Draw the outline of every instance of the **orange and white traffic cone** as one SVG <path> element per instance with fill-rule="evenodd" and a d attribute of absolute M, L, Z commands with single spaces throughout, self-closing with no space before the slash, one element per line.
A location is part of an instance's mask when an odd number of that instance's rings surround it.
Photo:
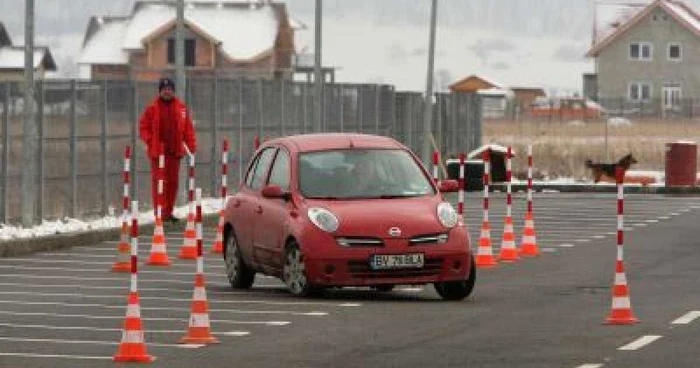
<path fill-rule="evenodd" d="M 503 235 L 499 257 L 499 260 L 505 262 L 514 262 L 520 259 L 515 244 L 515 235 L 513 229 L 512 217 L 508 215 L 505 220 L 504 232 Z"/>
<path fill-rule="evenodd" d="M 215 242 L 212 248 L 211 253 L 218 254 L 223 254 L 223 239 L 224 217 L 224 212 L 222 208 L 219 213 L 219 221 L 217 227 Z"/>
<path fill-rule="evenodd" d="M 131 247 L 130 245 L 131 257 L 130 267 L 131 277 L 130 292 L 128 298 L 128 303 L 124 325 L 122 332 L 122 337 L 117 354 L 112 358 L 116 362 L 133 362 L 150 363 L 156 359 L 152 356 L 147 354 L 147 350 L 144 338 L 143 327 L 141 318 L 137 282 L 138 232 L 138 202 L 134 201 L 132 205 L 133 209 Z"/>
<path fill-rule="evenodd" d="M 195 285 L 189 321 L 189 326 L 187 334 L 180 340 L 180 343 L 187 344 L 212 344 L 219 343 L 219 340 L 212 336 L 211 332 L 209 315 L 208 310 L 208 302 L 206 294 L 203 255 L 202 224 L 201 197 L 201 189 L 197 188 L 197 213 L 196 217 L 197 227 L 197 272 L 195 278 Z"/>
<path fill-rule="evenodd" d="M 519 249 L 519 253 L 524 256 L 538 256 L 540 253 L 537 244 L 534 222 L 532 188 L 533 184 L 532 179 L 532 168 L 533 164 L 532 155 L 532 145 L 528 145 L 528 177 L 527 200 L 527 210 L 525 220 L 525 225 L 521 245 Z"/>
<path fill-rule="evenodd" d="M 506 173 L 507 195 L 507 212 L 505 220 L 504 228 L 499 259 L 500 261 L 509 262 L 513 262 L 519 260 L 519 256 L 516 248 L 512 217 L 512 191 L 511 180 L 512 176 L 511 165 L 512 152 L 511 147 L 508 147 L 506 159 Z"/>
<path fill-rule="evenodd" d="M 521 246 L 519 249 L 519 253 L 524 256 L 536 256 L 541 255 L 537 246 L 536 235 L 534 227 L 533 213 L 528 211 L 526 214 L 525 222 L 525 226 L 523 234 Z"/>
<path fill-rule="evenodd" d="M 639 321 L 633 314 L 631 307 L 631 303 L 627 281 L 622 260 L 618 260 L 616 264 L 616 271 L 613 292 L 612 306 L 610 314 L 606 320 L 605 324 L 612 325 L 625 325 L 638 323 Z"/>
<path fill-rule="evenodd" d="M 477 255 L 475 261 L 475 265 L 479 268 L 491 268 L 497 265 L 493 252 L 490 233 L 491 229 L 489 219 L 489 178 L 490 174 L 489 151 L 483 153 L 484 167 L 484 177 L 483 212 L 484 216 L 477 251 Z"/>
<path fill-rule="evenodd" d="M 123 178 L 124 182 L 123 191 L 123 205 L 122 224 L 120 242 L 118 246 L 118 255 L 116 260 L 112 267 L 112 272 L 129 272 L 131 268 L 130 262 L 130 258 L 129 219 L 129 203 L 130 199 L 129 195 L 131 148 L 127 145 L 125 152 Z"/>
<path fill-rule="evenodd" d="M 164 155 L 161 154 L 159 158 L 158 194 L 155 225 L 152 241 L 151 254 L 147 264 L 154 266 L 170 266 L 172 262 L 168 258 L 166 241 L 162 218 L 163 184 L 165 160 Z"/>
<path fill-rule="evenodd" d="M 222 208 L 219 214 L 219 218 L 215 241 L 211 251 L 211 253 L 218 254 L 223 254 L 223 246 L 224 216 L 224 209 L 226 204 L 227 190 L 228 164 L 228 158 L 229 144 L 228 139 L 224 139 L 221 159 L 222 159 L 221 189 L 222 204 Z"/>
<path fill-rule="evenodd" d="M 631 307 L 631 303 L 624 265 L 624 215 L 623 211 L 624 207 L 624 187 L 623 183 L 624 177 L 624 171 L 620 168 L 616 168 L 616 174 L 618 193 L 618 208 L 617 249 L 616 270 L 613 291 L 612 307 L 611 312 L 605 322 L 608 325 L 626 325 L 638 323 L 639 321 L 633 314 Z"/>
<path fill-rule="evenodd" d="M 188 186 L 188 193 L 189 209 L 187 219 L 187 223 L 184 235 L 184 243 L 182 247 L 178 258 L 183 259 L 197 259 L 195 219 L 195 200 L 194 196 L 195 186 L 195 155 L 189 155 Z"/>
<path fill-rule="evenodd" d="M 127 221 L 129 221 L 125 218 L 122 223 L 120 242 L 118 246 L 118 257 L 111 269 L 114 272 L 130 272 L 131 268 L 130 261 L 129 227 Z"/>
<path fill-rule="evenodd" d="M 182 247 L 178 258 L 183 259 L 197 259 L 196 231 L 195 226 L 195 217 L 193 213 L 188 213 L 187 223 L 184 235 L 184 243 Z"/>

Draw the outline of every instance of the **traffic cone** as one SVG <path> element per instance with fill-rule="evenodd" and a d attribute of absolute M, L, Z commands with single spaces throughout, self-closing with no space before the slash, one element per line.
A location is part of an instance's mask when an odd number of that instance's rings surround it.
<path fill-rule="evenodd" d="M 190 259 L 195 260 L 197 257 L 197 253 L 195 221 L 195 215 L 190 211 L 189 215 L 188 213 L 187 223 L 184 235 L 184 244 L 181 248 L 181 250 L 178 258 L 183 259 Z"/>
<path fill-rule="evenodd" d="M 515 236 L 513 230 L 513 224 L 511 216 L 507 216 L 505 220 L 504 232 L 501 245 L 501 249 L 499 257 L 499 260 L 505 262 L 513 262 L 519 260 L 518 253 L 515 244 Z"/>
<path fill-rule="evenodd" d="M 118 246 L 118 257 L 111 269 L 114 272 L 130 272 L 131 268 L 130 261 L 130 246 L 129 227 L 126 219 L 122 223 L 122 230 L 120 238 L 120 242 Z"/>
<path fill-rule="evenodd" d="M 536 239 L 536 235 L 534 225 L 533 213 L 529 211 L 526 214 L 525 222 L 525 226 L 522 239 L 521 245 L 519 249 L 519 253 L 524 256 L 539 256 L 540 254 L 537 244 Z"/>
<path fill-rule="evenodd" d="M 219 213 L 219 221 L 217 227 L 215 242 L 211 251 L 211 253 L 218 254 L 223 254 L 223 239 L 224 217 L 224 212 L 222 208 Z"/>
<path fill-rule="evenodd" d="M 167 253 L 167 249 L 164 232 L 162 219 L 159 215 L 156 219 L 156 223 L 152 240 L 152 244 L 150 257 L 147 263 L 148 265 L 157 266 L 170 266 L 171 264 Z"/>
<path fill-rule="evenodd" d="M 482 226 L 481 231 L 481 235 L 479 241 L 475 263 L 478 268 L 491 268 L 496 266 L 497 264 L 496 260 L 493 254 L 493 252 L 490 234 L 490 224 L 488 220 L 484 220 Z"/>
<path fill-rule="evenodd" d="M 156 359 L 152 356 L 147 354 L 140 312 L 139 297 L 137 292 L 130 292 L 128 299 L 128 303 L 125 322 L 122 334 L 122 339 L 117 353 L 113 358 L 113 362 L 133 362 L 150 363 Z"/>
<path fill-rule="evenodd" d="M 616 267 L 616 271 L 613 291 L 612 308 L 611 313 L 606 320 L 604 324 L 611 325 L 625 325 L 638 323 L 639 321 L 633 314 L 631 307 L 631 303 L 629 295 L 629 289 L 627 283 L 623 260 L 617 260 Z"/>
<path fill-rule="evenodd" d="M 205 286 L 205 278 L 203 274 L 197 274 L 195 278 L 195 286 L 191 308 L 191 314 L 189 320 L 189 326 L 188 333 L 180 341 L 180 343 L 187 344 L 212 344 L 219 343 L 219 340 L 211 335 L 210 323 L 208 311 L 208 304 Z"/>

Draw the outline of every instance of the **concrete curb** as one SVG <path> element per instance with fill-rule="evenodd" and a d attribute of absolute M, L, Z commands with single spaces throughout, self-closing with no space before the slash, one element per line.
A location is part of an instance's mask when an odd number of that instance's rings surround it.
<path fill-rule="evenodd" d="M 76 246 L 88 246 L 111 240 L 118 240 L 120 236 L 120 229 L 100 229 L 96 230 L 89 230 L 73 233 L 69 233 L 50 235 L 34 238 L 8 240 L 0 242 L 0 257 L 16 257 L 41 252 L 69 248 Z M 216 227 L 219 219 L 218 215 L 209 215 L 204 216 L 203 223 L 205 227 Z M 184 221 L 177 225 L 166 225 L 166 232 L 171 231 L 184 231 L 186 224 Z M 145 234 L 154 232 L 154 224 L 148 224 L 139 226 L 140 233 Z M 115 256 L 116 254 L 116 245 L 115 247 Z"/>

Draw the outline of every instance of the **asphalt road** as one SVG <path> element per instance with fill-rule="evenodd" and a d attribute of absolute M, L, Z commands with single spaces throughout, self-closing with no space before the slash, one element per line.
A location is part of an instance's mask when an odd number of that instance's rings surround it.
<path fill-rule="evenodd" d="M 387 294 L 360 289 L 334 291 L 317 300 L 290 297 L 277 279 L 259 277 L 252 291 L 235 292 L 227 286 L 221 259 L 211 255 L 206 256 L 207 287 L 213 330 L 222 344 L 204 347 L 176 345 L 186 328 L 193 288 L 195 263 L 176 260 L 181 234 L 169 234 L 169 252 L 176 264 L 168 268 L 141 267 L 139 287 L 148 351 L 159 359 L 152 365 L 162 367 L 458 367 L 697 367 L 700 363 L 700 311 L 700 275 L 700 254 L 697 223 L 700 219 L 700 198 L 651 195 L 628 196 L 627 202 L 625 258 L 633 311 L 642 322 L 632 326 L 606 326 L 602 324 L 610 311 L 615 258 L 616 202 L 614 194 L 569 194 L 545 193 L 536 195 L 535 220 L 542 256 L 489 270 L 479 270 L 474 295 L 462 302 L 443 302 L 431 287 L 404 287 Z M 119 341 L 125 312 L 129 275 L 108 272 L 115 257 L 116 241 L 20 258 L 0 259 L 0 367 L 109 367 Z M 494 244 L 498 245 L 505 211 L 503 194 L 497 194 L 492 202 Z M 476 240 L 481 218 L 479 194 L 470 194 L 467 205 L 467 219 Z M 516 196 L 515 221 L 519 240 L 525 199 L 522 194 Z M 149 250 L 148 236 L 142 237 L 140 259 L 145 260 Z M 208 247 L 214 235 L 211 228 L 206 233 Z"/>

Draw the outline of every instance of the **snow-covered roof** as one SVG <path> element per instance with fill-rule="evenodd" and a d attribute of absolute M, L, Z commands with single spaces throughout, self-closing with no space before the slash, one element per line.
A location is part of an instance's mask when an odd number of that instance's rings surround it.
<path fill-rule="evenodd" d="M 9 47 L 4 47 L 0 48 L 0 69 L 24 69 L 25 63 L 24 57 L 25 57 L 24 47 L 20 46 L 13 46 Z M 44 63 L 44 67 L 48 70 L 56 70 L 55 64 L 47 48 L 43 47 L 37 47 L 34 51 L 34 68 L 37 68 Z"/>
<path fill-rule="evenodd" d="M 492 152 L 503 154 L 507 154 L 508 148 L 504 146 L 496 144 L 487 144 L 480 147 L 479 148 L 468 153 L 467 158 L 472 159 L 477 158 L 481 158 L 481 154 L 486 151 L 489 150 Z M 514 158 L 515 155 L 515 150 L 511 149 L 511 153 Z"/>
<path fill-rule="evenodd" d="M 593 45 L 587 54 L 590 56 L 595 56 L 604 48 L 615 40 L 619 35 L 632 28 L 640 21 L 650 14 L 650 12 L 658 7 L 663 9 L 673 18 L 681 24 L 700 37 L 700 15 L 683 2 L 674 0 L 656 0 L 652 2 L 648 0 L 628 0 L 624 3 L 600 3 L 596 4 L 596 22 L 594 30 Z"/>
<path fill-rule="evenodd" d="M 234 60 L 248 60 L 253 59 L 274 47 L 279 27 L 279 22 L 273 5 L 252 1 L 227 0 L 229 1 L 188 2 L 185 9 L 185 21 L 192 26 L 220 44 L 221 49 L 225 55 Z M 99 24 L 99 28 L 85 44 L 80 59 L 82 63 L 124 64 L 129 50 L 142 50 L 144 46 L 143 41 L 173 24 L 176 19 L 176 9 L 174 3 L 142 1 L 136 4 L 130 17 Z M 118 50 L 107 50 L 111 47 Z"/>
<path fill-rule="evenodd" d="M 78 60 L 78 64 L 124 64 L 128 62 L 128 56 L 127 52 L 120 48 L 115 46 L 124 34 L 128 24 L 123 21 L 102 22 L 100 31 L 96 32 L 94 36 L 90 38 L 84 47 Z"/>

